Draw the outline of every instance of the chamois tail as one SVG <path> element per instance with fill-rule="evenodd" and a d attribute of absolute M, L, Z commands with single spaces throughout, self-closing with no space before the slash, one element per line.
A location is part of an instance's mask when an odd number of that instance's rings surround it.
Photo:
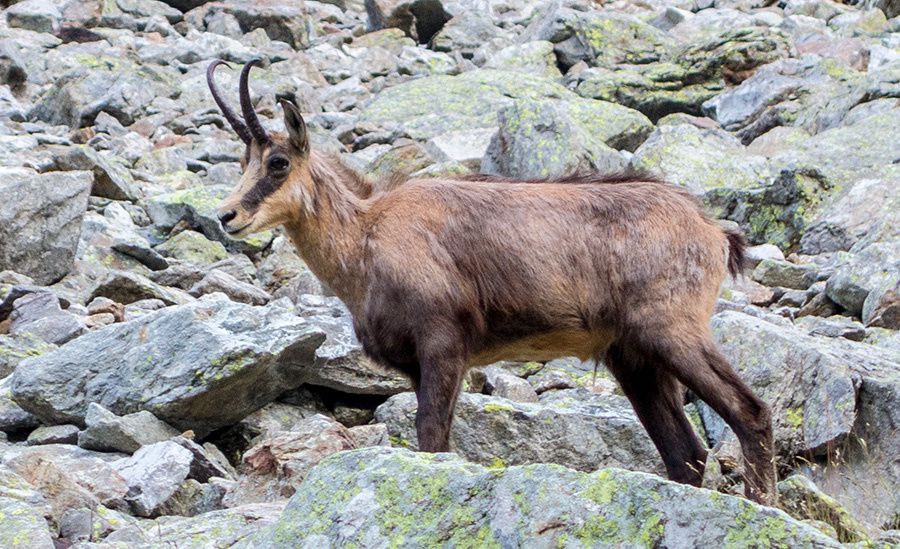
<path fill-rule="evenodd" d="M 742 273 L 746 265 L 746 251 L 747 243 L 742 233 L 738 230 L 726 229 L 724 230 L 728 243 L 728 270 L 731 276 L 735 278 Z"/>

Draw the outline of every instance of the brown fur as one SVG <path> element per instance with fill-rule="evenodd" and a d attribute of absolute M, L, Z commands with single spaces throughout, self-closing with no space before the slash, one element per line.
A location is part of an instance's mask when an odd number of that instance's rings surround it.
<path fill-rule="evenodd" d="M 371 185 L 329 157 L 290 148 L 290 143 L 302 143 L 304 127 L 295 123 L 289 139 L 275 134 L 264 148 L 251 143 L 243 180 L 222 208 L 241 235 L 282 224 L 311 270 L 345 302 L 353 315 L 356 332 L 364 350 L 376 360 L 405 372 L 413 380 L 419 402 L 416 423 L 420 450 L 447 451 L 453 411 L 465 370 L 500 359 L 543 360 L 569 355 L 603 360 L 619 382 L 661 454 L 671 479 L 695 485 L 701 482 L 707 452 L 684 415 L 683 384 L 718 412 L 738 436 L 747 462 L 746 487 L 748 498 L 771 503 L 775 495 L 771 424 L 768 407 L 743 383 L 716 347 L 708 326 L 717 295 L 728 270 L 737 273 L 743 258 L 743 241 L 707 217 L 684 189 L 641 176 L 587 177 L 529 182 L 482 177 L 410 180 L 386 192 L 371 192 Z M 291 171 L 253 213 L 240 208 L 241 196 L 268 174 L 264 167 L 273 150 L 292 150 Z"/>

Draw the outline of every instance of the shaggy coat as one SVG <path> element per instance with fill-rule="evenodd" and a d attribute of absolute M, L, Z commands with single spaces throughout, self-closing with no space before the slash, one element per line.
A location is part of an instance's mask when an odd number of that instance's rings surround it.
<path fill-rule="evenodd" d="M 714 409 L 738 435 L 746 461 L 746 496 L 765 503 L 774 500 L 774 474 L 770 410 L 741 380 L 715 345 L 708 326 L 719 289 L 728 272 L 737 276 L 743 261 L 744 239 L 713 222 L 683 189 L 642 175 L 587 176 L 545 181 L 521 181 L 485 176 L 409 180 L 382 192 L 334 158 L 311 151 L 304 121 L 293 104 L 284 101 L 286 135 L 270 135 L 263 130 L 250 106 L 246 77 L 252 62 L 242 71 L 241 96 L 246 126 L 221 101 L 210 78 L 211 89 L 226 117 L 247 144 L 243 178 L 219 211 L 224 228 L 237 237 L 282 224 L 310 269 L 342 299 L 353 315 L 356 332 L 365 352 L 379 362 L 402 371 L 412 379 L 419 402 L 416 421 L 419 449 L 426 451 L 448 451 L 453 412 L 464 374 L 469 368 L 502 360 L 547 360 L 568 355 L 602 361 L 615 376 L 658 449 L 671 479 L 699 486 L 708 454 L 682 410 L 684 385 Z"/>

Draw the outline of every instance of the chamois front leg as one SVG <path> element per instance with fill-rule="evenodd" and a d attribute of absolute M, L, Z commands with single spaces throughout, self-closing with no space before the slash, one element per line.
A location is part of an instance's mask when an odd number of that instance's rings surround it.
<path fill-rule="evenodd" d="M 420 353 L 420 379 L 416 391 L 418 402 L 418 408 L 416 416 L 416 425 L 419 451 L 428 452 L 446 452 L 450 450 L 449 439 L 454 410 L 460 389 L 463 374 L 465 370 L 465 361 L 458 351 L 450 349 L 448 345 L 426 345 Z"/>

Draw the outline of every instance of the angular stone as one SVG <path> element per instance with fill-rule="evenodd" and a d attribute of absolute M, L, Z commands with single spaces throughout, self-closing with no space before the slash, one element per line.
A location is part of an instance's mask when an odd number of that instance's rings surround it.
<path fill-rule="evenodd" d="M 5 10 L 6 20 L 10 27 L 22 28 L 41 33 L 52 33 L 58 30 L 63 15 L 56 3 L 49 0 L 25 0 L 16 3 Z"/>
<path fill-rule="evenodd" d="M 770 287 L 781 287 L 802 290 L 809 288 L 816 281 L 817 271 L 814 265 L 804 265 L 791 263 L 783 260 L 769 259 L 763 259 L 756 267 L 751 275 L 754 280 Z"/>
<path fill-rule="evenodd" d="M 826 291 L 829 298 L 855 316 L 861 317 L 865 303 L 870 293 L 877 288 L 888 287 L 900 278 L 900 240 L 892 242 L 877 243 L 864 247 L 850 257 L 848 262 L 838 268 L 828 280 Z"/>
<path fill-rule="evenodd" d="M 78 436 L 80 429 L 74 425 L 58 425 L 54 426 L 43 426 L 36 429 L 30 433 L 26 441 L 28 445 L 61 444 L 73 444 L 77 442 Z"/>
<path fill-rule="evenodd" d="M 805 520 L 810 519 L 823 521 L 835 528 L 838 540 L 845 543 L 864 541 L 869 539 L 864 526 L 851 516 L 847 510 L 838 502 L 824 493 L 808 478 L 799 474 L 795 474 L 777 484 L 779 507 L 798 520 Z"/>
<path fill-rule="evenodd" d="M 157 299 L 168 305 L 183 304 L 193 301 L 191 296 L 176 289 L 163 287 L 141 275 L 124 271 L 112 271 L 103 279 L 99 283 L 92 291 L 89 299 L 92 300 L 98 297 L 104 297 L 116 302 L 126 305 L 139 301 Z"/>
<path fill-rule="evenodd" d="M 86 427 L 77 437 L 77 442 L 79 446 L 86 449 L 102 451 L 115 451 L 133 454 L 142 446 L 164 441 L 178 435 L 178 431 L 154 417 L 151 413 L 144 410 L 122 416 L 117 416 L 96 402 L 90 402 L 84 420 Z"/>
<path fill-rule="evenodd" d="M 189 294 L 196 297 L 216 292 L 221 292 L 228 296 L 231 300 L 252 305 L 263 305 L 269 302 L 272 298 L 268 293 L 253 285 L 238 280 L 225 272 L 215 269 L 207 273 L 203 278 L 190 288 Z"/>
<path fill-rule="evenodd" d="M 22 297 L 16 300 L 11 314 L 9 331 L 11 335 L 29 334 L 53 345 L 61 345 L 85 333 L 87 329 L 81 317 L 62 310 L 57 296 L 49 292 L 35 292 Z"/>
<path fill-rule="evenodd" d="M 145 517 L 151 517 L 159 515 L 162 507 L 176 492 L 189 475 L 192 453 L 174 442 L 166 441 L 142 447 L 131 457 L 119 461 L 114 464 L 116 469 L 125 480 L 128 486 L 128 493 L 126 498 L 135 514 Z"/>
<path fill-rule="evenodd" d="M 494 382 L 494 386 L 491 395 L 496 397 L 508 399 L 517 402 L 538 402 L 538 396 L 535 390 L 527 380 L 508 374 L 498 375 Z"/>
<path fill-rule="evenodd" d="M 448 454 L 418 454 L 399 449 L 373 448 L 340 453 L 317 466 L 302 484 L 277 523 L 238 546 L 282 548 L 354 543 L 369 546 L 459 546 L 471 542 L 480 547 L 557 546 L 595 547 L 680 546 L 726 546 L 757 543 L 762 536 L 773 546 L 841 547 L 838 542 L 777 509 L 754 504 L 745 499 L 666 481 L 652 475 L 607 467 L 588 474 L 546 464 L 493 468 L 475 465 Z"/>
<path fill-rule="evenodd" d="M 193 517 L 163 516 L 130 529 L 117 531 L 109 535 L 104 542 L 108 544 L 118 544 L 117 547 L 133 547 L 137 544 L 170 544 L 185 549 L 205 549 L 211 547 L 234 547 L 262 528 L 270 525 L 277 521 L 284 507 L 284 502 L 244 505 L 230 509 L 209 512 Z"/>
<path fill-rule="evenodd" d="M 323 298 L 315 296 L 304 296 L 297 306 L 299 314 L 327 333 L 327 339 L 316 351 L 316 362 L 305 371 L 302 379 L 306 383 L 325 387 L 346 393 L 359 394 L 391 395 L 412 389 L 410 380 L 398 371 L 378 364 L 365 356 L 359 343 L 356 338 L 351 317 L 345 306 L 336 298 Z"/>
<path fill-rule="evenodd" d="M 27 431 L 36 428 L 40 425 L 40 420 L 32 414 L 27 412 L 20 406 L 12 400 L 12 393 L 11 386 L 12 376 L 8 376 L 0 380 L 0 432 L 6 433 L 8 432 Z"/>
<path fill-rule="evenodd" d="M 260 309 L 234 303 L 222 295 L 210 295 L 184 306 L 174 307 L 127 322 L 98 329 L 75 340 L 58 351 L 30 360 L 27 367 L 18 368 L 13 381 L 13 392 L 18 402 L 50 423 L 70 422 L 83 425 L 89 402 L 95 402 L 120 415 L 146 410 L 179 429 L 192 429 L 201 436 L 215 429 L 233 424 L 285 391 L 302 384 L 302 369 L 312 366 L 315 350 L 326 337 L 321 330 L 294 315 L 281 301 Z"/>
<path fill-rule="evenodd" d="M 32 278 L 39 284 L 52 284 L 68 274 L 72 268 L 75 250 L 81 231 L 81 221 L 85 211 L 92 182 L 92 175 L 88 172 L 57 172 L 39 175 L 29 169 L 0 169 L 0 269 L 13 269 Z"/>
<path fill-rule="evenodd" d="M 57 168 L 63 171 L 80 170 L 93 172 L 93 182 L 91 195 L 116 200 L 136 201 L 139 197 L 139 192 L 131 174 L 120 158 L 110 155 L 103 155 L 86 146 L 68 147 L 56 158 Z"/>

